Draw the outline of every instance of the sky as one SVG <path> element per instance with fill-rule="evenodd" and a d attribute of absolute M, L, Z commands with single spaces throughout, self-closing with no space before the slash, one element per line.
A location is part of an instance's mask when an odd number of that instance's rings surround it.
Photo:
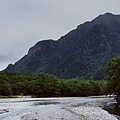
<path fill-rule="evenodd" d="M 23 57 L 25 55 L 26 55 L 30 47 L 34 46 L 37 42 L 43 40 L 52 39 L 56 40 L 63 36 L 70 31 L 74 29 L 79 25 L 87 21 L 90 21 L 99 15 L 108 12 L 115 14 L 120 14 L 120 0 L 0 0 L 0 70 L 2 70 L 6 68 L 8 64 L 12 63 L 13 64 Z"/>

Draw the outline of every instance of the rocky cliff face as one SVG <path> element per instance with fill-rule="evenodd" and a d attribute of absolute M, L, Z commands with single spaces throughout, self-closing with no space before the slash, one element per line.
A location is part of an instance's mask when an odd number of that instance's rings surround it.
<path fill-rule="evenodd" d="M 5 70 L 6 71 L 22 73 L 29 71 L 33 73 L 43 72 L 53 74 L 59 76 L 57 77 L 66 78 L 81 77 L 87 79 L 102 79 L 103 77 L 103 68 L 109 59 L 115 55 L 115 54 L 120 52 L 120 15 L 114 15 L 110 13 L 108 13 L 99 16 L 93 20 L 89 22 L 85 22 L 84 24 L 79 25 L 76 29 L 71 31 L 67 34 L 56 41 L 52 40 L 47 40 L 38 42 L 36 45 L 31 48 L 30 49 L 27 55 L 26 55 L 20 60 L 13 65 L 10 64 Z"/>

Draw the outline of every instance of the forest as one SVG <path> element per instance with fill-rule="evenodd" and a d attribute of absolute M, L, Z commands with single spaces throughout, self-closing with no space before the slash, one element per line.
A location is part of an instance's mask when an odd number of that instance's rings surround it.
<path fill-rule="evenodd" d="M 37 74 L 33 74 L 29 72 L 22 74 L 16 73 L 12 73 L 4 71 L 0 72 L 0 96 L 9 96 L 7 97 L 22 95 L 30 95 L 33 97 L 71 97 L 90 96 L 94 96 L 111 94 L 115 94 L 117 97 L 116 96 L 116 100 L 120 105 L 120 54 L 116 54 L 113 58 L 112 57 L 104 68 L 105 70 L 105 80 L 87 80 L 80 78 L 65 79 L 61 79 L 51 74 L 46 74 L 42 72 L 41 72 Z"/>
<path fill-rule="evenodd" d="M 76 97 L 81 96 L 87 96 L 100 95 L 105 94 L 105 93 L 107 82 L 103 80 L 97 81 L 99 80 L 93 81 L 95 80 L 85 80 L 80 78 L 64 79 L 60 79 L 54 75 L 42 73 L 42 72 L 37 74 L 33 74 L 29 72 L 27 73 L 21 74 L 5 72 L 0 72 L 0 96 L 10 96 L 8 97 L 19 95 L 30 95 L 34 97 L 54 97 L 59 96 L 64 97 L 64 96 L 68 97 L 72 96 Z"/>

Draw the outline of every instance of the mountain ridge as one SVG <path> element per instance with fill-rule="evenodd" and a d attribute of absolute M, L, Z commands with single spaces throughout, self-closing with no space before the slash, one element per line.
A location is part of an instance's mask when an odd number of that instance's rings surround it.
<path fill-rule="evenodd" d="M 114 15 L 110 13 L 106 13 L 104 14 L 99 16 L 91 21 L 88 21 L 84 23 L 77 26 L 77 28 L 69 32 L 65 35 L 58 39 L 57 41 L 53 40 L 46 40 L 40 41 L 30 48 L 27 55 L 26 55 L 14 64 L 14 65 L 10 64 L 5 70 L 5 71 L 22 73 L 29 71 L 33 73 L 43 72 L 56 75 L 57 76 L 61 78 L 66 78 L 81 77 L 87 79 L 102 79 L 103 77 L 103 68 L 109 59 L 115 55 L 115 54 L 120 52 L 119 48 L 120 46 L 120 15 Z"/>

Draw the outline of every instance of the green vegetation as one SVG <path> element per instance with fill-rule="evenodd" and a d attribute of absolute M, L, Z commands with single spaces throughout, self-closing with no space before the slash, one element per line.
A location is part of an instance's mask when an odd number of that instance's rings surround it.
<path fill-rule="evenodd" d="M 107 84 L 106 81 L 102 80 L 101 81 L 85 80 L 79 78 L 67 79 L 60 79 L 57 77 L 53 75 L 43 73 L 35 74 L 37 75 L 27 72 L 29 73 L 21 74 L 5 72 L 0 72 L 0 96 L 9 96 L 9 97 L 17 95 L 31 95 L 37 97 L 45 97 L 66 96 L 84 96 L 97 95 L 101 95 L 105 93 L 106 85 Z"/>
<path fill-rule="evenodd" d="M 63 96 L 90 96 L 97 95 L 101 95 L 105 93 L 105 89 L 104 91 L 106 84 L 106 82 L 102 80 L 102 81 L 85 80 L 82 79 L 74 78 L 76 79 L 61 80 L 59 81 L 60 89 L 60 94 Z"/>
<path fill-rule="evenodd" d="M 106 78 L 108 81 L 107 89 L 108 93 L 114 94 L 117 95 L 116 100 L 120 106 L 120 54 L 118 54 L 114 56 L 108 63 L 105 68 L 106 72 Z"/>

